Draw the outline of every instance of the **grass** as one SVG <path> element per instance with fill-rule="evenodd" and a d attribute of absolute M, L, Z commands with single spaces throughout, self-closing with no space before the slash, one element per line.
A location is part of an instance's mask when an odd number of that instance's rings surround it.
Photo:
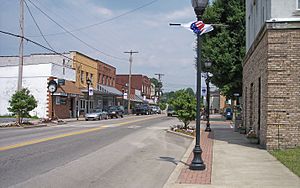
<path fill-rule="evenodd" d="M 0 116 L 0 118 L 15 118 L 15 116 L 7 115 L 2 115 L 4 116 Z"/>
<path fill-rule="evenodd" d="M 300 147 L 296 147 L 298 148 L 282 150 L 278 150 L 270 151 L 271 154 L 275 157 L 288 168 L 294 173 L 298 176 L 300 177 Z"/>

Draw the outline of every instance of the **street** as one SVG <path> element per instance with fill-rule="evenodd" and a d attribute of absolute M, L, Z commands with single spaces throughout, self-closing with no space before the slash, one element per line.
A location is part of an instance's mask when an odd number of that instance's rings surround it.
<path fill-rule="evenodd" d="M 86 121 L 73 122 L 63 125 L 31 129 L 0 129 L 0 177 L 1 187 L 117 187 L 162 187 L 193 140 L 171 134 L 165 131 L 171 125 L 177 122 L 177 118 L 170 118 L 163 115 L 156 115 L 154 116 L 131 116 L 121 119 L 117 119 L 98 121 Z"/>

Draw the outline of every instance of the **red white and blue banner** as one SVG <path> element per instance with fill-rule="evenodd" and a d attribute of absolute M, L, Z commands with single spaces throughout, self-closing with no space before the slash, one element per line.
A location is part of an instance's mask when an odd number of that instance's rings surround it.
<path fill-rule="evenodd" d="M 208 24 L 206 24 L 202 21 L 194 21 L 196 22 L 191 22 L 187 24 L 181 24 L 181 26 L 188 28 L 194 32 L 194 33 L 202 35 L 202 34 L 207 33 L 213 30 L 214 29 L 212 25 Z"/>

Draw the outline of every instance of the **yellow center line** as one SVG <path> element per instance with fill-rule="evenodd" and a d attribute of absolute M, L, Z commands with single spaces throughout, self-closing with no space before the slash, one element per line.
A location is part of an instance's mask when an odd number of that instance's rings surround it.
<path fill-rule="evenodd" d="M 73 132 L 62 134 L 55 136 L 40 139 L 36 139 L 23 142 L 11 145 L 0 147 L 0 151 L 3 151 L 16 148 L 22 147 L 39 143 L 48 141 L 57 139 L 71 136 L 78 135 L 82 134 L 96 131 L 107 128 L 109 126 L 102 126 L 100 127 L 92 128 L 84 130 Z M 153 117 L 149 118 L 145 118 L 137 120 L 136 120 L 120 123 L 113 124 L 111 125 L 120 126 L 128 124 L 145 120 L 152 119 Z"/>

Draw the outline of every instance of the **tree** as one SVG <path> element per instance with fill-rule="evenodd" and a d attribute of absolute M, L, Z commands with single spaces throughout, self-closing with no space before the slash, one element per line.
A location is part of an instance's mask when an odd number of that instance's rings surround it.
<path fill-rule="evenodd" d="M 195 96 L 190 94 L 188 90 L 180 90 L 175 92 L 175 97 L 172 99 L 171 104 L 173 106 L 179 120 L 183 122 L 184 123 L 184 127 L 186 130 L 188 125 L 191 121 L 195 120 L 196 114 L 196 101 Z"/>
<path fill-rule="evenodd" d="M 242 93 L 242 63 L 245 53 L 245 0 L 215 0 L 212 5 L 208 6 L 203 16 L 204 23 L 220 24 L 222 26 L 215 26 L 213 31 L 204 35 L 202 49 L 202 66 L 205 60 L 211 60 L 213 64 L 209 71 L 214 75 L 210 81 L 221 90 L 222 94 L 229 98 L 232 98 L 234 93 Z"/>
<path fill-rule="evenodd" d="M 151 78 L 150 81 L 151 79 L 151 84 L 152 82 L 155 86 L 155 95 L 160 96 L 161 94 L 161 88 L 163 87 L 162 82 L 161 82 L 155 78 Z"/>
<path fill-rule="evenodd" d="M 16 92 L 16 93 L 12 95 L 11 100 L 9 100 L 10 105 L 7 109 L 15 115 L 17 115 L 17 123 L 20 124 L 21 124 L 23 118 L 26 117 L 30 117 L 29 112 L 33 110 L 33 109 L 37 107 L 37 102 L 34 97 L 34 96 L 30 94 L 30 91 L 26 88 L 21 89 L 23 90 L 17 91 Z"/>

